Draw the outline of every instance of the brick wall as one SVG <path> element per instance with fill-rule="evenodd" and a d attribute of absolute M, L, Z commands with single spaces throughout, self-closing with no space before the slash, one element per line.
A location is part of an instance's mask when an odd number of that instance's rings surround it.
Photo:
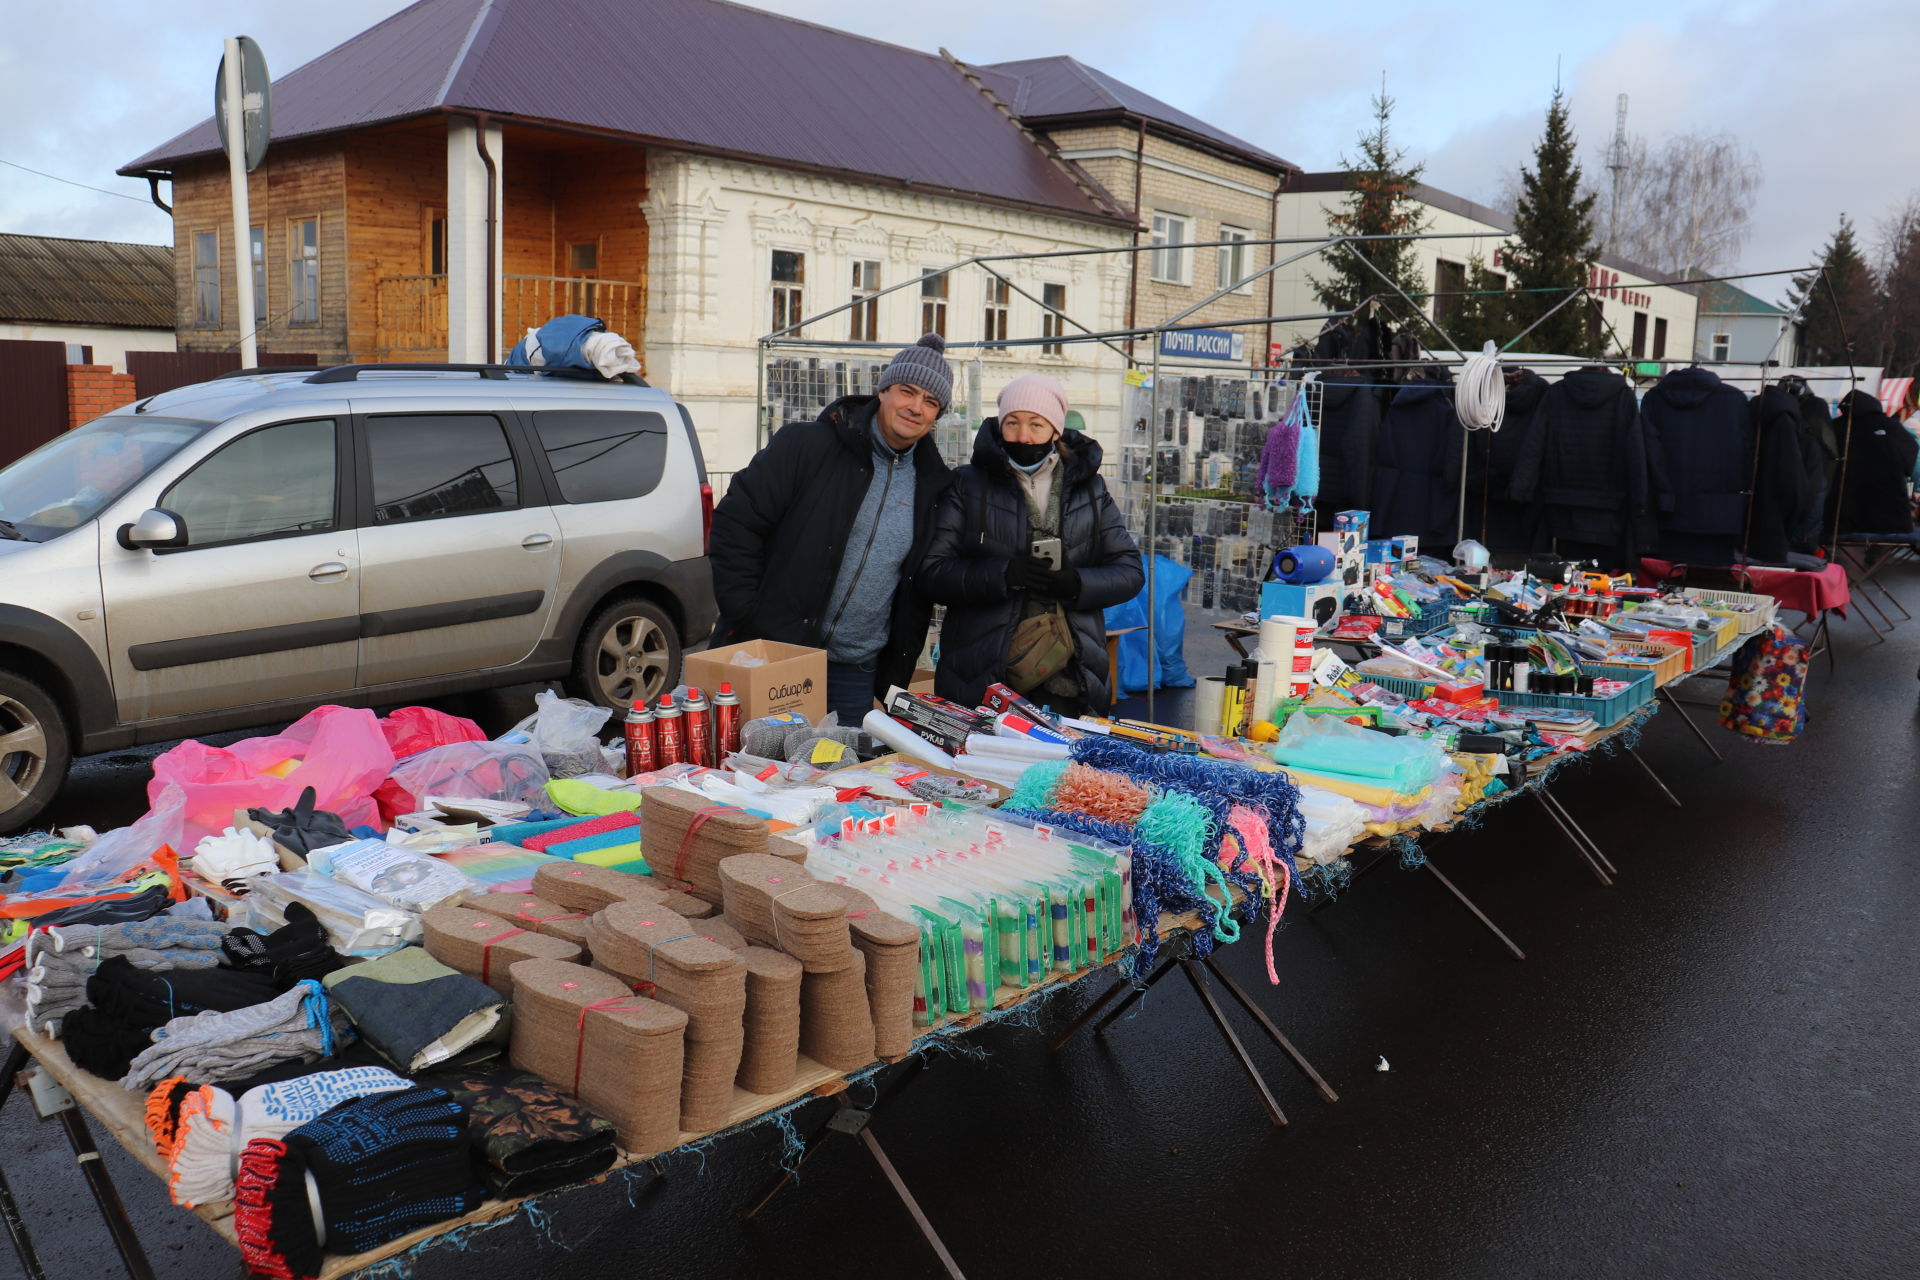
<path fill-rule="evenodd" d="M 115 373 L 111 365 L 70 365 L 66 367 L 68 394 L 68 430 L 77 427 L 126 404 L 135 398 L 134 378 L 129 374 Z"/>

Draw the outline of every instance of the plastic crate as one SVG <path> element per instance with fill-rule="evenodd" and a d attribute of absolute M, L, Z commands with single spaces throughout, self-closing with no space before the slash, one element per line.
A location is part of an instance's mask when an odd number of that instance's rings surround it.
<path fill-rule="evenodd" d="M 1653 674 L 1656 689 L 1676 680 L 1683 678 L 1689 673 L 1687 647 L 1661 642 L 1633 641 L 1615 641 L 1612 646 L 1618 650 L 1657 657 L 1657 661 L 1651 664 L 1600 663 L 1596 665 L 1619 671 Z"/>
<path fill-rule="evenodd" d="M 1698 597 L 1711 608 L 1714 603 L 1733 603 L 1756 605 L 1751 612 L 1728 611 L 1739 624 L 1739 634 L 1748 635 L 1771 626 L 1777 613 L 1777 601 L 1771 596 L 1727 590 L 1698 588 L 1689 590 L 1687 594 Z"/>
<path fill-rule="evenodd" d="M 1498 701 L 1502 709 L 1542 708 L 1590 714 L 1599 728 L 1610 728 L 1619 724 L 1635 711 L 1653 701 L 1656 689 L 1653 673 L 1632 668 L 1581 663 L 1581 673 L 1603 678 L 1629 681 L 1627 688 L 1607 698 L 1525 692 L 1489 691 L 1489 695 Z M 1357 672 L 1358 677 L 1407 698 L 1423 698 L 1431 695 L 1435 683 Z"/>
<path fill-rule="evenodd" d="M 1453 611 L 1459 602 L 1455 600 L 1445 600 L 1422 605 L 1420 614 L 1407 618 L 1383 617 L 1381 626 L 1377 634 L 1386 639 L 1392 640 L 1403 639 L 1410 636 L 1423 636 L 1443 629 L 1451 624 Z"/>

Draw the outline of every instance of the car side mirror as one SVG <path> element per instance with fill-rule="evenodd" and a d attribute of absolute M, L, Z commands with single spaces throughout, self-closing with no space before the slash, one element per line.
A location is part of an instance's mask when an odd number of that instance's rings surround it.
<path fill-rule="evenodd" d="M 146 549 L 151 550 L 187 546 L 188 532 L 183 518 L 175 512 L 155 507 L 144 512 L 131 524 L 121 526 L 117 536 L 120 545 L 130 550 Z"/>

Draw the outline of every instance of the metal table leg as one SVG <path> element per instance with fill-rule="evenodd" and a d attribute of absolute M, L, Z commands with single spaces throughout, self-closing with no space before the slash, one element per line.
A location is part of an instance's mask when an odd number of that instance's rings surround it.
<path fill-rule="evenodd" d="M 1422 864 L 1483 926 L 1497 938 L 1516 960 L 1525 961 L 1525 954 L 1485 914 L 1480 908 L 1451 882 L 1437 867 L 1429 854 Z"/>
<path fill-rule="evenodd" d="M 1587 850 L 1609 876 L 1618 877 L 1618 870 L 1591 836 L 1576 820 L 1563 802 L 1543 787 L 1540 793 L 1549 807 L 1556 812 L 1577 839 L 1582 842 Z"/>
<path fill-rule="evenodd" d="M 1539 789 L 1530 789 L 1529 792 L 1558 827 L 1593 873 L 1602 886 L 1611 887 L 1612 881 L 1600 863 L 1596 861 L 1583 842 Z"/>
<path fill-rule="evenodd" d="M 1189 981 L 1246 1075 L 1255 1088 L 1273 1124 L 1283 1128 L 1288 1122 L 1257 1066 L 1226 1019 L 1205 980 L 1204 971 L 1192 959 L 1183 959 L 1177 963 Z"/>
<path fill-rule="evenodd" d="M 1683 705 L 1669 686 L 1659 690 L 1659 696 L 1667 701 L 1681 720 L 1718 761 L 1725 759 L 1686 711 Z"/>
<path fill-rule="evenodd" d="M 1673 807 L 1683 807 L 1682 803 L 1659 776 L 1633 747 L 1622 747 L 1626 752 L 1639 766 L 1662 792 Z"/>
<path fill-rule="evenodd" d="M 1328 1102 L 1336 1102 L 1340 1099 L 1333 1089 L 1231 976 L 1220 967 L 1211 953 L 1204 961 L 1207 970 L 1226 987 L 1229 993 L 1260 1026 L 1268 1036 L 1289 1058 Z"/>
<path fill-rule="evenodd" d="M 24 1218 L 5 1175 L 4 1165 L 0 1163 L 0 1217 L 27 1280 L 46 1280 L 46 1274 L 27 1229 Z M 9 1054 L 0 1083 L 0 1109 L 11 1094 L 16 1077 L 25 1066 L 29 1056 L 24 1046 L 15 1041 Z"/>

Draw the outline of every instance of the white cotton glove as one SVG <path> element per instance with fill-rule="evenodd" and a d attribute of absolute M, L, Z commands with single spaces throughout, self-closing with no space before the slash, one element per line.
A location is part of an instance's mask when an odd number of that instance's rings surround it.
<path fill-rule="evenodd" d="M 203 837 L 196 846 L 189 868 L 197 875 L 208 882 L 225 885 L 258 875 L 275 873 L 280 870 L 278 854 L 271 840 L 251 832 L 228 827 L 222 834 Z"/>

